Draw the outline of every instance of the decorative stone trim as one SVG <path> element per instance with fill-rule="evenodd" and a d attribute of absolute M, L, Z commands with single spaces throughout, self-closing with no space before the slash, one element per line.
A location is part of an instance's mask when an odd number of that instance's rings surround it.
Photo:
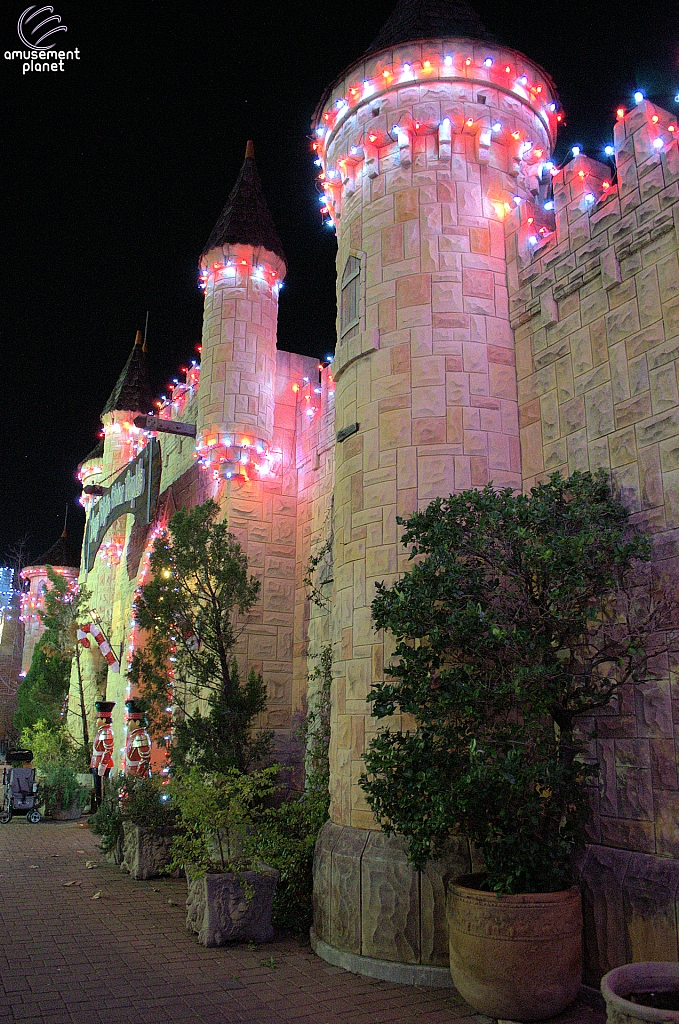
<path fill-rule="evenodd" d="M 317 937 L 312 926 L 310 933 L 311 947 L 317 955 L 327 962 L 353 973 L 394 983 L 429 988 L 454 988 L 450 973 L 446 968 L 415 964 L 408 964 L 375 959 L 343 951 L 332 946 Z"/>

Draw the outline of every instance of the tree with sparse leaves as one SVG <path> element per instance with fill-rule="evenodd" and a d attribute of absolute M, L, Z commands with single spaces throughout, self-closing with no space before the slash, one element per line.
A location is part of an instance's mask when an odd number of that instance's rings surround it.
<path fill-rule="evenodd" d="M 266 687 L 261 675 L 251 670 L 243 682 L 233 653 L 247 616 L 258 598 L 260 582 L 248 572 L 247 558 L 225 522 L 218 522 L 219 506 L 210 499 L 204 504 L 176 512 L 164 533 L 155 541 L 150 560 L 150 580 L 141 587 L 135 605 L 138 625 L 146 634 L 146 644 L 134 653 L 129 677 L 142 696 L 155 740 L 162 745 L 171 744 L 173 766 L 195 766 L 205 771 L 250 770 L 269 754 L 272 733 L 254 729 L 255 719 L 266 708 Z"/>
<path fill-rule="evenodd" d="M 35 648 L 30 668 L 18 692 L 18 707 L 15 725 L 21 729 L 43 720 L 56 729 L 59 725 L 63 704 L 68 695 L 72 666 L 75 662 L 78 693 L 78 709 L 68 708 L 68 712 L 79 719 L 83 747 L 89 750 L 89 731 L 82 673 L 80 645 L 77 639 L 78 626 L 88 617 L 86 613 L 91 597 L 90 591 L 69 580 L 48 566 L 47 571 L 49 586 L 44 589 L 44 607 L 39 613 L 46 630 Z M 70 719 L 64 724 L 70 734 Z"/>
<path fill-rule="evenodd" d="M 556 474 L 526 495 L 488 487 L 438 499 L 404 522 L 403 544 L 410 547 L 413 568 L 391 586 L 379 583 L 372 609 L 376 628 L 389 631 L 396 639 L 395 660 L 368 696 L 377 719 L 400 713 L 413 717 L 414 726 L 384 729 L 370 742 L 362 784 L 372 808 L 386 830 L 406 836 L 412 861 L 419 866 L 442 851 L 451 834 L 466 835 L 484 855 L 489 888 L 501 892 L 553 891 L 567 887 L 573 854 L 584 841 L 589 809 L 589 789 L 598 774 L 581 720 L 609 704 L 624 683 L 643 678 L 650 639 L 667 626 L 670 609 L 644 564 L 650 559 L 649 539 L 630 530 L 628 511 L 611 492 L 605 474 L 576 473 L 567 480 Z"/>

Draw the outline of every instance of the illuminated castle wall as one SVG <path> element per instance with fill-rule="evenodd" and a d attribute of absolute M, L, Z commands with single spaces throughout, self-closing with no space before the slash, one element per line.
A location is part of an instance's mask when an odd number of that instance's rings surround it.
<path fill-rule="evenodd" d="M 426 984 L 449 983 L 444 878 L 471 865 L 467 844 L 457 843 L 447 862 L 412 872 L 400 841 L 378 831 L 358 784 L 364 749 L 375 729 L 365 697 L 393 651 L 387 638 L 373 632 L 369 611 L 377 580 L 391 581 L 406 567 L 396 521 L 440 495 L 489 482 L 526 489 L 553 471 L 606 468 L 640 524 L 654 535 L 656 563 L 676 577 L 679 535 L 679 156 L 676 119 L 642 99 L 615 125 L 615 168 L 578 155 L 559 170 L 549 163 L 562 113 L 553 83 L 533 61 L 490 40 L 474 14 L 462 3 L 422 2 L 416 9 L 403 0 L 372 47 L 327 90 L 316 114 L 314 148 L 329 217 L 337 232 L 338 338 L 332 367 L 275 348 L 278 289 L 287 269 L 256 173 L 252 149 L 199 263 L 205 300 L 202 358 L 162 406 L 160 416 L 198 425 L 196 440 L 159 433 L 163 469 L 155 518 L 147 527 L 126 514 L 112 525 L 85 580 L 122 663 L 138 641 L 131 608 L 155 533 L 175 508 L 215 497 L 262 583 L 262 599 L 242 638 L 238 657 L 262 671 L 270 692 L 265 724 L 275 729 L 279 754 L 300 765 L 296 732 L 307 698 L 309 671 L 323 644 L 332 643 L 331 819 L 319 839 L 315 868 L 315 947 L 322 956 L 355 970 Z M 679 786 L 674 731 L 679 722 L 675 667 L 658 658 L 653 679 L 623 691 L 616 707 L 600 717 L 593 750 L 604 771 L 583 875 L 586 896 L 588 981 L 628 960 L 678 957 L 674 899 L 679 887 Z M 142 347 L 137 345 L 104 413 L 105 449 L 80 467 L 84 484 L 105 484 L 149 440 L 132 419 L 149 408 Z M 121 740 L 125 679 L 109 672 L 106 696 L 119 702 L 114 723 Z M 327 549 L 313 580 L 322 601 L 310 604 L 303 580 L 310 556 Z M 90 697 L 99 696 L 94 656 L 85 666 Z"/>

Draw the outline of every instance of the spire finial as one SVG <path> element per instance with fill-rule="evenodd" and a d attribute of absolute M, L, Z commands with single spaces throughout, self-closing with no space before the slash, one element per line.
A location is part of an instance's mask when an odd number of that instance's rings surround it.
<path fill-rule="evenodd" d="M 245 159 L 254 159 L 254 144 L 252 140 L 248 140 L 246 147 L 245 155 Z"/>
<path fill-rule="evenodd" d="M 137 330 L 136 332 L 135 341 L 135 345 L 143 346 L 143 339 L 141 330 Z"/>

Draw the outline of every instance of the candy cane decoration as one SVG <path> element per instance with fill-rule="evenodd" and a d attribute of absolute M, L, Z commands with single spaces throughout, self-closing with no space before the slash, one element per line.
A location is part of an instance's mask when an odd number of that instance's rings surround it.
<path fill-rule="evenodd" d="M 109 642 L 100 626 L 95 623 L 86 623 L 79 627 L 77 633 L 77 639 L 85 648 L 90 648 L 91 643 L 90 636 L 95 640 L 103 656 L 113 672 L 120 672 L 120 664 L 113 651 Z"/>

